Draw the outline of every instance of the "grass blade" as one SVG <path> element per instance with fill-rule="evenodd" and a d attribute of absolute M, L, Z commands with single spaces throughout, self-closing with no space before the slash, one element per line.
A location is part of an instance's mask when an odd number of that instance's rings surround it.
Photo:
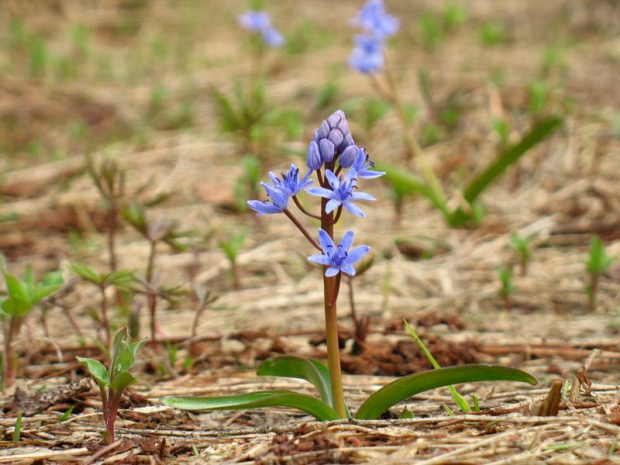
<path fill-rule="evenodd" d="M 184 410 L 208 411 L 213 410 L 239 410 L 269 407 L 287 407 L 299 409 L 313 416 L 320 421 L 336 420 L 340 418 L 335 410 L 320 400 L 314 397 L 289 391 L 261 391 L 253 393 L 229 396 L 213 397 L 165 397 L 160 401 L 165 405 Z"/>
<path fill-rule="evenodd" d="M 522 138 L 520 142 L 504 150 L 495 161 L 471 181 L 464 192 L 464 198 L 470 204 L 474 203 L 478 196 L 510 166 L 515 163 L 532 148 L 544 140 L 558 130 L 563 123 L 561 118 L 553 116 L 543 120 L 537 124 Z"/>
<path fill-rule="evenodd" d="M 412 396 L 429 390 L 454 384 L 483 381 L 507 381 L 526 382 L 533 385 L 537 384 L 537 380 L 526 372 L 519 370 L 501 366 L 485 365 L 465 365 L 462 366 L 443 368 L 410 375 L 389 383 L 366 399 L 359 409 L 354 417 L 358 419 L 375 419 L 394 405 Z"/>

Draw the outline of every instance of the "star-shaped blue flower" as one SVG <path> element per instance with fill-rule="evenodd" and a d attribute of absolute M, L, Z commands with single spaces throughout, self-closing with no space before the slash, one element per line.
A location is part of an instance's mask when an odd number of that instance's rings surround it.
<path fill-rule="evenodd" d="M 351 276 L 355 276 L 355 270 L 352 264 L 359 260 L 369 252 L 370 247 L 366 245 L 359 246 L 348 252 L 354 240 L 354 231 L 347 231 L 338 246 L 336 246 L 330 236 L 323 229 L 319 229 L 319 242 L 324 254 L 316 254 L 308 257 L 308 260 L 328 267 L 325 272 L 325 276 L 330 277 L 334 276 L 341 272 L 345 273 Z"/>
<path fill-rule="evenodd" d="M 269 172 L 269 176 L 274 186 L 282 189 L 292 197 L 314 182 L 309 179 L 310 171 L 303 178 L 299 179 L 299 169 L 292 163 L 287 173 L 282 173 L 282 181 L 272 172 Z"/>
<path fill-rule="evenodd" d="M 361 209 L 352 203 L 353 201 L 364 200 L 375 201 L 376 199 L 369 194 L 361 192 L 353 192 L 356 187 L 356 181 L 357 175 L 355 170 L 349 169 L 343 179 L 338 177 L 330 170 L 325 171 L 326 179 L 332 190 L 321 187 L 314 187 L 307 190 L 309 194 L 330 199 L 325 206 L 325 212 L 329 214 L 338 207 L 343 206 L 351 213 L 360 217 L 366 217 Z"/>
<path fill-rule="evenodd" d="M 372 169 L 375 165 L 370 159 L 364 148 L 359 148 L 356 156 L 355 160 L 351 166 L 350 169 L 356 172 L 357 177 L 362 178 L 368 179 L 375 178 L 379 177 L 385 174 L 385 172 L 373 171 Z"/>
<path fill-rule="evenodd" d="M 359 12 L 358 16 L 352 20 L 353 24 L 361 27 L 372 33 L 376 38 L 385 39 L 395 34 L 398 30 L 400 26 L 400 21 L 394 16 L 386 13 L 383 0 L 369 0 Z"/>

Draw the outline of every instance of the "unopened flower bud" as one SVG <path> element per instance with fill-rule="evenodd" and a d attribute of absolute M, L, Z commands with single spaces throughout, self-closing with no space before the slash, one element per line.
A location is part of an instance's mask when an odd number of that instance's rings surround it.
<path fill-rule="evenodd" d="M 349 125 L 347 119 L 343 117 L 337 127 L 338 130 L 345 136 L 350 133 Z"/>
<path fill-rule="evenodd" d="M 335 129 L 338 125 L 342 119 L 344 115 L 344 114 L 341 110 L 334 113 L 327 118 L 327 122 L 329 125 L 330 129 Z"/>
<path fill-rule="evenodd" d="M 322 139 L 326 138 L 329 136 L 330 128 L 328 122 L 324 120 L 314 134 L 314 139 L 317 143 Z"/>
<path fill-rule="evenodd" d="M 318 144 L 314 140 L 310 142 L 307 151 L 307 165 L 310 170 L 319 170 L 321 167 L 323 162 L 319 148 Z"/>
<path fill-rule="evenodd" d="M 337 129 L 333 129 L 330 133 L 328 137 L 328 140 L 332 142 L 335 148 L 339 148 L 342 143 L 344 140 L 344 136 L 341 131 Z"/>
<path fill-rule="evenodd" d="M 319 143 L 319 147 L 321 156 L 324 162 L 330 162 L 333 160 L 335 152 L 335 146 L 330 140 L 326 139 L 321 139 Z"/>
<path fill-rule="evenodd" d="M 339 162 L 342 167 L 347 168 L 351 167 L 355 161 L 358 151 L 358 147 L 355 145 L 350 145 L 342 152 L 339 158 Z"/>

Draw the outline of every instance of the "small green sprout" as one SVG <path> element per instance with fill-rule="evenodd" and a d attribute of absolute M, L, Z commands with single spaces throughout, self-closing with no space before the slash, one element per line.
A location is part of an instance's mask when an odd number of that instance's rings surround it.
<path fill-rule="evenodd" d="M 19 443 L 21 438 L 21 434 L 22 418 L 23 413 L 20 411 L 17 416 L 14 429 L 12 440 L 13 443 Z"/>
<path fill-rule="evenodd" d="M 505 29 L 502 25 L 498 23 L 493 22 L 491 23 L 486 23 L 482 25 L 479 31 L 479 38 L 482 43 L 487 46 L 495 46 L 500 45 L 506 42 L 506 33 Z"/>
<path fill-rule="evenodd" d="M 588 258 L 586 262 L 586 270 L 588 274 L 588 284 L 586 285 L 585 292 L 588 298 L 590 310 L 594 311 L 596 308 L 596 303 L 600 277 L 608 271 L 614 260 L 608 256 L 603 242 L 598 236 L 594 236 L 591 241 Z"/>
<path fill-rule="evenodd" d="M 528 266 L 532 257 L 531 243 L 529 238 L 518 234 L 513 234 L 511 237 L 511 245 L 515 252 L 517 256 L 518 261 L 520 270 L 520 276 L 527 276 Z"/>
<path fill-rule="evenodd" d="M 45 275 L 40 282 L 35 282 L 32 267 L 28 265 L 25 271 L 25 275 L 23 280 L 4 271 L 4 276 L 7 289 L 8 297 L 0 299 L 0 317 L 2 321 L 4 332 L 4 348 L 2 386 L 7 388 L 13 383 L 15 363 L 13 352 L 13 342 L 17 337 L 24 321 L 28 314 L 44 299 L 60 289 L 64 283 L 61 272 L 52 272 Z"/>
<path fill-rule="evenodd" d="M 241 285 L 238 268 L 237 258 L 243 246 L 246 236 L 246 232 L 241 232 L 225 240 L 219 241 L 219 246 L 224 252 L 230 263 L 230 270 L 235 289 L 240 289 Z"/>
<path fill-rule="evenodd" d="M 105 273 L 100 273 L 85 264 L 74 263 L 69 266 L 71 271 L 85 281 L 89 282 L 98 287 L 101 296 L 100 311 L 100 321 L 104 334 L 106 348 L 111 349 L 111 332 L 109 318 L 109 304 L 106 292 L 108 287 L 113 286 L 120 290 L 130 289 L 135 281 L 134 272 L 129 270 L 120 270 L 115 272 Z"/>
<path fill-rule="evenodd" d="M 145 343 L 146 338 L 132 343 L 127 326 L 115 333 L 110 365 L 108 370 L 99 360 L 88 358 L 77 357 L 78 361 L 86 366 L 90 374 L 97 384 L 101 393 L 103 417 L 105 426 L 104 439 L 108 444 L 114 442 L 115 432 L 115 421 L 124 389 L 138 381 L 129 371 L 136 359 L 139 349 Z"/>
<path fill-rule="evenodd" d="M 440 369 L 441 367 L 424 343 L 417 333 L 414 327 L 412 326 L 405 320 L 404 322 L 407 331 L 415 341 L 418 346 L 434 369 Z M 447 386 L 454 400 L 462 412 L 467 413 L 471 413 L 472 409 L 466 400 L 458 392 L 453 386 Z M 444 407 L 450 416 L 454 416 L 454 414 L 448 406 L 444 404 Z"/>
<path fill-rule="evenodd" d="M 512 294 L 514 290 L 514 284 L 513 280 L 514 274 L 512 266 L 502 266 L 498 268 L 497 272 L 500 283 L 500 287 L 499 294 L 504 301 L 506 309 L 511 310 L 513 306 Z"/>

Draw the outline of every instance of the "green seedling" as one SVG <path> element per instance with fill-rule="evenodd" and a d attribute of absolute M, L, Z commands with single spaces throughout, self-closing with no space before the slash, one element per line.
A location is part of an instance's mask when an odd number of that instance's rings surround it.
<path fill-rule="evenodd" d="M 429 362 L 430 362 L 434 369 L 440 369 L 441 367 L 417 333 L 414 327 L 412 326 L 405 320 L 404 322 L 406 330 L 414 340 Z M 453 386 L 447 386 L 454 400 L 459 407 L 460 410 L 464 413 L 471 413 L 472 409 L 468 403 L 458 392 Z"/>
<path fill-rule="evenodd" d="M 240 289 L 241 285 L 238 267 L 237 258 L 243 246 L 246 236 L 246 232 L 241 232 L 225 240 L 221 240 L 218 245 L 224 252 L 230 264 L 230 270 L 235 289 Z"/>
<path fill-rule="evenodd" d="M 503 300 L 505 304 L 506 310 L 511 310 L 513 307 L 512 294 L 515 288 L 513 279 L 514 277 L 513 268 L 511 267 L 502 266 L 498 268 L 497 272 L 500 283 L 500 287 L 499 294 Z"/>
<path fill-rule="evenodd" d="M 588 284 L 586 285 L 585 292 L 587 296 L 590 309 L 593 312 L 596 308 L 596 304 L 600 278 L 608 271 L 614 260 L 610 257 L 608 255 L 605 249 L 605 245 L 599 237 L 594 236 L 591 241 L 591 242 L 586 263 L 586 269 L 588 276 Z"/>
<path fill-rule="evenodd" d="M 23 413 L 20 411 L 17 416 L 14 428 L 13 436 L 12 437 L 12 442 L 15 443 L 19 443 L 21 438 L 21 434 L 22 418 Z"/>
<path fill-rule="evenodd" d="M 533 80 L 527 86 L 527 91 L 529 99 L 528 110 L 534 116 L 541 114 L 548 102 L 548 97 L 549 91 L 547 82 L 542 80 Z"/>
<path fill-rule="evenodd" d="M 59 417 L 58 422 L 61 423 L 69 419 L 71 415 L 73 412 L 75 405 L 73 405 L 68 409 Z"/>
<path fill-rule="evenodd" d="M 116 238 L 119 227 L 119 220 L 120 210 L 126 194 L 125 189 L 126 170 L 119 165 L 115 160 L 106 160 L 102 161 L 99 165 L 95 165 L 94 161 L 88 159 L 87 168 L 90 176 L 101 197 L 105 201 L 108 212 L 106 224 L 108 225 L 107 238 L 108 255 L 110 271 L 114 273 L 117 269 L 116 246 Z"/>
<path fill-rule="evenodd" d="M 428 52 L 434 52 L 438 46 L 446 40 L 446 33 L 439 19 L 435 17 L 432 13 L 426 12 L 419 18 L 419 25 L 422 32 L 424 46 Z"/>
<path fill-rule="evenodd" d="M 103 434 L 105 442 L 109 444 L 113 443 L 115 438 L 115 421 L 123 392 L 127 387 L 136 383 L 138 379 L 129 372 L 136 360 L 139 349 L 145 342 L 146 338 L 132 343 L 127 327 L 116 332 L 114 338 L 110 364 L 107 370 L 102 363 L 96 359 L 77 357 L 78 361 L 86 366 L 90 374 L 99 387 L 102 401 L 102 408 L 105 430 Z"/>
<path fill-rule="evenodd" d="M 452 32 L 459 26 L 463 24 L 467 21 L 468 17 L 468 12 L 464 5 L 456 2 L 450 2 L 446 4 L 442 13 L 444 27 L 447 32 Z"/>
<path fill-rule="evenodd" d="M 486 23 L 481 26 L 479 32 L 479 38 L 482 44 L 489 46 L 496 46 L 505 43 L 507 39 L 506 34 L 505 28 L 501 24 L 492 22 L 494 23 Z"/>
<path fill-rule="evenodd" d="M 118 290 L 130 290 L 135 282 L 134 272 L 129 270 L 119 270 L 115 272 L 103 273 L 99 273 L 94 269 L 86 265 L 77 263 L 70 264 L 70 270 L 76 275 L 85 281 L 89 282 L 98 288 L 101 296 L 100 309 L 100 322 L 104 335 L 105 348 L 111 351 L 111 331 L 109 314 L 110 304 L 106 291 L 110 287 L 114 287 Z"/>
<path fill-rule="evenodd" d="M 520 276 L 527 276 L 528 266 L 532 257 L 531 242 L 528 237 L 521 236 L 518 234 L 513 234 L 511 237 L 511 245 L 516 255 L 520 270 Z"/>
<path fill-rule="evenodd" d="M 8 296 L 0 298 L 0 317 L 2 321 L 4 332 L 4 349 L 2 383 L 3 388 L 11 386 L 14 378 L 15 361 L 13 351 L 13 344 L 18 335 L 27 315 L 43 300 L 59 290 L 63 284 L 62 272 L 52 272 L 47 274 L 39 281 L 35 281 L 32 268 L 29 264 L 26 268 L 24 279 L 22 280 L 4 270 L 4 275 Z"/>
<path fill-rule="evenodd" d="M 242 171 L 239 177 L 235 180 L 234 189 L 234 196 L 235 208 L 240 212 L 244 212 L 248 210 L 247 203 L 247 198 L 257 198 L 259 194 L 260 183 L 262 174 L 262 166 L 259 158 L 249 154 L 241 159 L 241 167 Z"/>

